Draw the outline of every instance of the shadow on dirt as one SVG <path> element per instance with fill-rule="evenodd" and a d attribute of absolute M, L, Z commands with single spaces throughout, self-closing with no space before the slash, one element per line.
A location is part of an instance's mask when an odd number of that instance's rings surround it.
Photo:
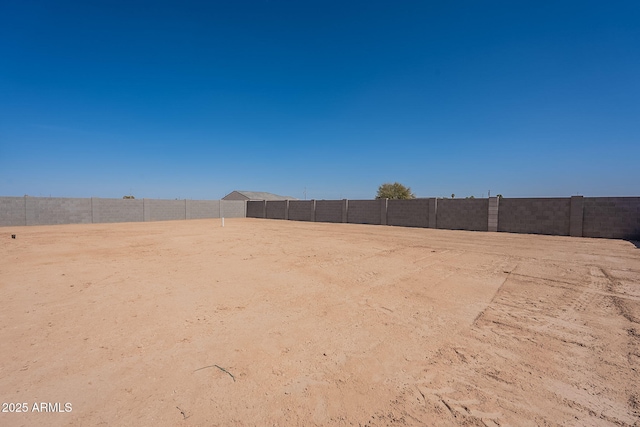
<path fill-rule="evenodd" d="M 628 240 L 628 241 L 636 246 L 636 248 L 639 248 L 640 250 L 640 240 Z"/>

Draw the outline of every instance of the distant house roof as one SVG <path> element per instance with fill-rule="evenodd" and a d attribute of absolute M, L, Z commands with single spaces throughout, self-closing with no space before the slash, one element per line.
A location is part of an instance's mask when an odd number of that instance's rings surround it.
<path fill-rule="evenodd" d="M 278 200 L 297 200 L 296 198 L 288 196 L 284 196 L 278 195 L 271 193 L 266 192 L 244 191 L 234 191 L 223 197 L 223 200 L 271 200 L 269 201 Z"/>

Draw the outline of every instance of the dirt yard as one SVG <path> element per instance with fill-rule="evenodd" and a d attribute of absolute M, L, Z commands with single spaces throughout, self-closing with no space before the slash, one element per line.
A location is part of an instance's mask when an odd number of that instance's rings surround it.
<path fill-rule="evenodd" d="M 2 426 L 353 426 L 640 425 L 640 249 L 628 241 L 250 219 L 227 219 L 223 229 L 219 220 L 20 227 L 0 227 L 0 393 Z"/>

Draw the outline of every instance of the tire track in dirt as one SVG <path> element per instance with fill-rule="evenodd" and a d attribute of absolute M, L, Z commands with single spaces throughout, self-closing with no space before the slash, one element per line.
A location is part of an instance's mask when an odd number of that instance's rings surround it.
<path fill-rule="evenodd" d="M 640 420 L 638 391 L 631 388 L 619 390 L 611 384 L 624 383 L 630 374 L 640 380 L 638 373 L 640 335 L 636 326 L 635 301 L 620 295 L 615 278 L 601 268 L 582 268 L 581 273 L 588 276 L 587 282 L 532 277 L 510 272 L 492 300 L 478 316 L 471 327 L 443 346 L 431 363 L 424 366 L 415 385 L 408 385 L 390 406 L 396 410 L 378 412 L 366 425 L 378 426 L 394 423 L 402 425 L 466 425 L 491 426 L 508 424 L 519 425 L 591 424 L 633 426 Z M 526 397 L 536 393 L 538 404 L 532 405 Z M 610 338 L 613 331 L 621 336 L 612 343 Z M 622 362 L 616 355 L 620 353 L 628 355 Z M 603 382 L 602 377 L 615 380 Z"/>
<path fill-rule="evenodd" d="M 640 305 L 632 303 L 632 299 L 623 292 L 619 292 L 619 289 L 623 287 L 620 282 L 613 277 L 608 271 L 600 267 L 600 271 L 607 280 L 607 291 L 616 294 L 610 297 L 614 305 L 620 314 L 627 319 L 630 323 L 638 325 L 640 324 L 640 318 L 637 313 L 640 312 Z"/>

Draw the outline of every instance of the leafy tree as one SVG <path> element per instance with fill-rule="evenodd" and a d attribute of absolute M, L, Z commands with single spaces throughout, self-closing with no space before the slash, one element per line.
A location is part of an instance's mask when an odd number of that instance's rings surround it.
<path fill-rule="evenodd" d="M 412 193 L 410 188 L 403 185 L 397 182 L 393 183 L 385 183 L 380 186 L 376 195 L 376 199 L 412 199 L 416 196 Z"/>
<path fill-rule="evenodd" d="M 497 197 L 499 199 L 503 198 L 502 194 L 498 194 Z"/>
<path fill-rule="evenodd" d="M 453 199 L 455 198 L 455 194 L 453 192 L 451 195 L 452 200 Z"/>
<path fill-rule="evenodd" d="M 136 198 L 132 195 L 127 195 L 123 196 L 123 199 L 134 199 Z"/>

